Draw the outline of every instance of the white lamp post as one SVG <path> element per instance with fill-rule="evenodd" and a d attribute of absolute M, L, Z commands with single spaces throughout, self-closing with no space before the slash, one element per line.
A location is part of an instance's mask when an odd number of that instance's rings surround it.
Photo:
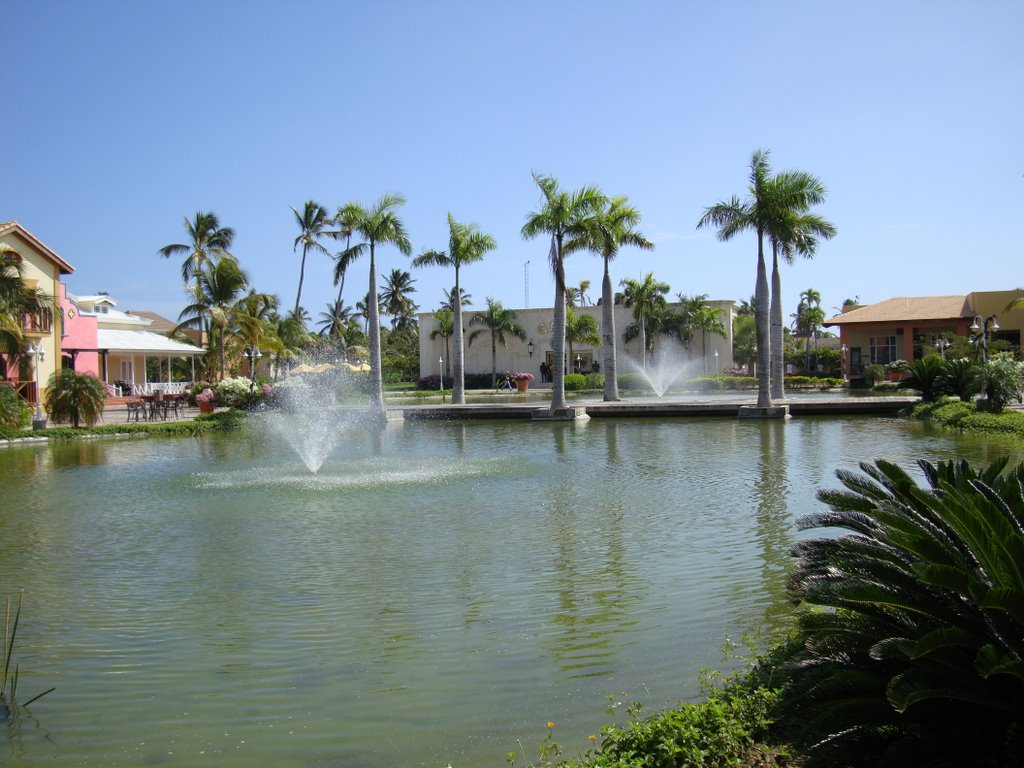
<path fill-rule="evenodd" d="M 257 362 L 263 356 L 257 345 L 243 350 L 243 355 L 249 362 L 251 386 L 249 387 L 252 393 L 255 389 L 255 375 Z"/>
<path fill-rule="evenodd" d="M 719 375 L 719 351 L 716 349 L 714 352 L 716 375 Z"/>
<path fill-rule="evenodd" d="M 36 340 L 30 344 L 27 350 L 27 354 L 32 357 L 34 365 L 34 375 L 36 387 L 36 395 L 35 393 L 36 406 L 35 415 L 33 423 L 33 429 L 37 430 L 46 428 L 46 421 L 42 413 L 41 406 L 41 399 L 42 395 L 39 374 L 39 363 L 45 359 L 45 351 L 40 340 Z"/>

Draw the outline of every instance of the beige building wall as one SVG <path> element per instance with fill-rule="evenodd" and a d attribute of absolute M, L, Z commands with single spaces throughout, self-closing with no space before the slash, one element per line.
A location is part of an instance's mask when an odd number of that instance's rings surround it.
<path fill-rule="evenodd" d="M 552 344 L 553 308 L 548 308 L 515 309 L 518 323 L 526 335 L 524 340 L 506 336 L 507 347 L 497 346 L 497 373 L 522 371 L 532 373 L 540 384 L 540 363 L 552 358 Z M 420 376 L 438 375 L 442 359 L 445 379 L 451 375 L 451 347 L 454 339 L 448 339 L 448 350 L 442 337 L 430 338 L 439 326 L 432 312 L 418 315 L 420 347 Z M 491 373 L 491 333 L 485 327 L 471 322 L 478 310 L 466 309 L 463 313 L 466 343 L 465 352 L 465 373 Z M 735 303 L 730 300 L 709 301 L 711 306 L 724 310 L 721 317 L 727 331 L 726 337 L 707 334 L 707 366 L 709 373 L 715 373 L 716 361 L 714 353 L 718 351 L 717 364 L 720 371 L 732 367 L 732 321 L 735 316 Z M 640 362 L 640 342 L 636 338 L 627 343 L 622 339 L 626 326 L 633 321 L 632 309 L 622 306 L 615 306 L 615 319 L 618 375 L 632 371 L 631 361 Z M 603 351 L 599 344 L 573 345 L 573 361 L 566 361 L 570 373 L 580 364 L 588 372 L 591 368 L 591 363 L 596 360 L 603 370 Z M 697 373 L 703 373 L 704 348 L 698 332 L 687 350 L 673 349 L 673 353 L 692 361 Z M 576 314 L 586 314 L 594 317 L 600 330 L 602 308 L 598 306 L 574 307 Z M 674 346 L 669 338 L 659 335 L 655 343 L 655 352 Z M 468 343 L 469 336 L 476 330 L 483 330 L 472 344 Z M 568 359 L 569 347 L 567 342 L 564 353 Z M 531 341 L 534 348 L 532 356 L 529 351 Z M 669 307 L 678 309 L 679 305 L 672 303 Z"/>

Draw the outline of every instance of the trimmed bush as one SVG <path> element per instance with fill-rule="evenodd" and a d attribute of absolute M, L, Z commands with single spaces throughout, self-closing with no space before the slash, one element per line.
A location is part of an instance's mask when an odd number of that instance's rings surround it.
<path fill-rule="evenodd" d="M 571 392 L 584 391 L 587 387 L 587 376 L 583 374 L 566 374 L 564 377 L 564 384 L 566 392 L 573 391 Z"/>
<path fill-rule="evenodd" d="M 640 374 L 635 372 L 630 372 L 618 376 L 618 389 L 628 391 L 637 391 L 650 389 L 650 386 L 646 379 Z"/>

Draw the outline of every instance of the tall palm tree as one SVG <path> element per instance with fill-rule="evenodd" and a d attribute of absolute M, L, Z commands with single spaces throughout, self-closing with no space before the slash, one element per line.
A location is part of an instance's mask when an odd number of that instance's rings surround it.
<path fill-rule="evenodd" d="M 566 241 L 584 236 L 605 204 L 606 198 L 596 186 L 588 185 L 571 192 L 561 190 L 555 178 L 534 172 L 532 177 L 542 192 L 542 204 L 538 210 L 529 214 L 520 232 L 525 239 L 531 239 L 540 235 L 550 235 L 549 261 L 555 280 L 555 302 L 552 334 L 553 364 L 551 412 L 562 411 L 566 408 L 564 374 L 566 288 L 564 263 Z"/>
<path fill-rule="evenodd" d="M 198 283 L 190 288 L 193 300 L 179 315 L 179 323 L 174 332 L 187 328 L 202 328 L 204 324 L 210 328 L 211 332 L 208 342 L 208 352 L 213 350 L 215 341 L 219 349 L 219 372 L 222 380 L 225 373 L 226 334 L 231 318 L 231 312 L 239 298 L 248 285 L 248 277 L 234 260 L 223 259 L 208 266 L 197 273 Z M 217 331 L 215 338 L 213 330 Z"/>
<path fill-rule="evenodd" d="M 578 314 L 571 308 L 566 308 L 566 341 L 568 345 L 568 357 L 571 363 L 574 359 L 574 344 L 587 344 L 596 345 L 601 343 L 601 337 L 598 331 L 599 327 L 597 321 L 593 316 L 583 313 Z"/>
<path fill-rule="evenodd" d="M 769 158 L 769 152 L 757 149 L 753 154 L 750 165 L 748 198 L 742 202 L 737 195 L 707 208 L 697 224 L 698 229 L 712 226 L 717 228 L 717 237 L 726 242 L 738 233 L 749 230 L 755 233 L 757 240 L 757 272 L 754 297 L 757 341 L 758 408 L 771 407 L 770 369 L 771 339 L 769 320 L 769 289 L 764 254 L 764 239 L 773 221 L 774 213 Z"/>
<path fill-rule="evenodd" d="M 448 251 L 427 250 L 412 261 L 414 267 L 433 265 L 455 268 L 455 284 L 448 297 L 453 313 L 454 350 L 455 358 L 452 400 L 453 404 L 461 404 L 465 403 L 464 386 L 464 354 L 462 308 L 463 303 L 468 297 L 464 295 L 460 283 L 460 267 L 482 260 L 487 252 L 496 249 L 496 240 L 490 235 L 483 233 L 475 223 L 458 223 L 449 212 L 448 219 L 450 233 Z M 456 301 L 454 297 L 462 297 L 463 301 Z"/>
<path fill-rule="evenodd" d="M 345 238 L 345 248 L 334 256 L 335 264 L 333 277 L 334 285 L 338 286 L 338 302 L 342 302 L 346 274 L 347 270 L 358 257 L 360 252 L 351 252 L 351 238 L 354 231 L 353 223 L 346 218 L 346 209 L 343 205 L 337 211 L 332 221 L 339 228 L 325 232 L 326 235 L 335 239 Z"/>
<path fill-rule="evenodd" d="M 318 240 L 327 234 L 326 228 L 330 221 L 326 209 L 318 203 L 312 200 L 307 200 L 301 213 L 296 208 L 291 207 L 300 230 L 299 234 L 294 240 L 293 250 L 297 249 L 301 243 L 302 249 L 302 257 L 300 267 L 300 273 L 294 312 L 298 316 L 304 277 L 304 271 L 307 253 L 312 249 L 330 257 L 329 252 Z"/>
<path fill-rule="evenodd" d="M 439 337 L 443 340 L 445 347 L 446 375 L 451 379 L 451 372 L 452 364 L 449 346 L 449 340 L 453 337 L 455 325 L 454 316 L 451 310 L 447 307 L 442 307 L 435 312 L 435 318 L 439 327 L 431 331 L 430 335 L 431 341 Z M 455 401 L 453 390 L 453 404 Z"/>
<path fill-rule="evenodd" d="M 415 313 L 419 307 L 412 299 L 411 295 L 417 289 L 412 285 L 416 282 L 407 271 L 395 268 L 384 279 L 384 287 L 380 295 L 386 313 L 392 317 L 392 327 L 396 329 L 409 327 L 412 323 Z"/>
<path fill-rule="evenodd" d="M 652 273 L 647 273 L 642 281 L 630 279 L 623 279 L 620 283 L 624 288 L 624 305 L 633 309 L 633 315 L 637 323 L 637 330 L 641 345 L 642 365 L 646 371 L 649 346 L 652 340 L 648 338 L 649 320 L 667 305 L 665 296 L 670 290 L 669 284 L 655 279 Z"/>
<path fill-rule="evenodd" d="M 337 300 L 326 305 L 326 311 L 320 313 L 320 319 L 317 323 L 320 327 L 319 335 L 325 335 L 337 338 L 343 337 L 347 327 L 353 316 L 352 308 Z"/>
<path fill-rule="evenodd" d="M 825 187 L 816 177 L 801 171 L 780 172 L 770 180 L 768 198 L 773 209 L 766 232 L 771 243 L 773 260 L 770 314 L 771 331 L 770 384 L 772 398 L 784 398 L 783 316 L 779 262 L 780 255 L 790 265 L 797 254 L 812 259 L 820 239 L 829 239 L 835 235 L 837 229 L 826 219 L 808 212 L 811 207 L 825 201 Z"/>
<path fill-rule="evenodd" d="M 452 289 L 443 291 L 442 307 L 446 307 L 454 312 L 456 289 L 453 287 Z M 470 307 L 472 303 L 472 296 L 464 288 L 460 288 L 461 299 L 460 303 L 462 308 Z"/>
<path fill-rule="evenodd" d="M 616 196 L 605 200 L 598 215 L 593 218 L 583 236 L 571 240 L 567 247 L 570 252 L 581 249 L 590 250 L 603 259 L 602 298 L 602 321 L 603 369 L 605 373 L 604 401 L 618 401 L 616 338 L 614 319 L 614 299 L 609 265 L 623 246 L 632 246 L 651 251 L 655 246 L 635 229 L 642 219 L 636 208 L 629 205 L 627 196 Z"/>
<path fill-rule="evenodd" d="M 712 307 L 705 302 L 693 312 L 692 320 L 694 328 L 701 331 L 702 347 L 702 355 L 705 375 L 708 375 L 707 334 L 712 333 L 725 337 L 726 329 L 721 317 L 723 313 L 723 309 Z"/>
<path fill-rule="evenodd" d="M 380 322 L 375 251 L 378 244 L 393 244 L 407 257 L 413 250 L 403 223 L 395 211 L 405 203 L 405 198 L 398 194 L 386 194 L 368 209 L 356 202 L 351 202 L 342 207 L 344 220 L 351 225 L 353 233 L 365 238 L 365 242 L 352 247 L 369 253 L 369 287 L 366 305 L 368 322 L 372 405 L 383 412 L 383 392 L 381 358 Z"/>
<path fill-rule="evenodd" d="M 184 226 L 189 242 L 170 244 L 159 249 L 158 253 L 165 258 L 184 255 L 181 274 L 183 284 L 187 285 L 191 282 L 197 286 L 199 281 L 198 274 L 209 265 L 223 258 L 234 258 L 229 252 L 235 235 L 234 230 L 228 227 L 221 227 L 217 216 L 211 212 L 196 212 L 193 219 L 183 218 Z"/>
<path fill-rule="evenodd" d="M 512 336 L 522 340 L 526 340 L 526 334 L 516 321 L 518 316 L 515 311 L 505 309 L 500 301 L 487 297 L 487 311 L 474 314 L 468 325 L 483 325 L 484 328 L 472 331 L 468 338 L 468 346 L 481 334 L 489 332 L 491 340 L 492 362 L 492 388 L 497 387 L 497 344 L 500 343 L 503 347 L 507 346 L 506 336 Z"/>

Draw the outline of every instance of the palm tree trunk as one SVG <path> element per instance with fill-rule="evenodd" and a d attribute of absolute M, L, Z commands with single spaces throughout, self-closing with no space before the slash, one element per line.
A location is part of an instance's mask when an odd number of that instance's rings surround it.
<path fill-rule="evenodd" d="M 492 344 L 492 383 L 491 385 L 492 389 L 497 389 L 496 376 L 497 355 L 496 344 L 496 336 L 492 330 L 491 336 Z"/>
<path fill-rule="evenodd" d="M 771 398 L 780 399 L 785 397 L 784 384 L 784 370 L 783 317 L 781 291 L 781 279 L 779 267 L 777 245 L 772 242 L 773 262 L 770 314 L 771 336 L 770 384 Z"/>
<path fill-rule="evenodd" d="M 371 404 L 374 409 L 383 412 L 383 395 L 381 361 L 380 330 L 380 320 L 378 300 L 377 278 L 375 261 L 374 242 L 370 240 L 370 255 L 368 309 L 369 350 L 371 371 Z"/>
<path fill-rule="evenodd" d="M 647 350 L 646 327 L 645 318 L 642 310 L 639 315 L 638 324 L 639 322 L 639 336 L 641 351 L 642 368 L 645 373 L 647 369 Z"/>
<path fill-rule="evenodd" d="M 759 229 L 758 234 L 758 253 L 757 274 L 755 290 L 755 301 L 756 307 L 755 314 L 757 345 L 757 358 L 758 392 L 757 407 L 762 408 L 771 407 L 770 376 L 770 352 L 771 348 L 768 304 L 769 300 L 769 288 L 763 250 L 763 234 Z"/>
<path fill-rule="evenodd" d="M 302 257 L 300 265 L 300 275 L 294 313 L 295 317 L 298 318 L 301 294 L 304 278 L 304 267 L 308 248 L 304 244 Z"/>
<path fill-rule="evenodd" d="M 556 239 L 555 290 L 555 299 L 552 338 L 552 343 L 554 362 L 552 374 L 552 398 L 550 408 L 552 412 L 566 409 L 564 374 L 565 370 L 565 320 L 566 310 L 565 287 L 565 278 L 561 234 Z"/>
<path fill-rule="evenodd" d="M 456 266 L 454 298 L 453 305 L 453 316 L 454 326 L 453 330 L 455 363 L 452 400 L 453 404 L 465 404 L 464 347 L 462 320 L 462 310 L 461 293 L 458 267 Z"/>
<path fill-rule="evenodd" d="M 616 402 L 620 400 L 617 383 L 617 365 L 615 345 L 615 331 L 613 297 L 608 258 L 604 258 L 604 274 L 602 284 L 602 336 L 605 378 L 604 389 L 604 402 Z"/>

